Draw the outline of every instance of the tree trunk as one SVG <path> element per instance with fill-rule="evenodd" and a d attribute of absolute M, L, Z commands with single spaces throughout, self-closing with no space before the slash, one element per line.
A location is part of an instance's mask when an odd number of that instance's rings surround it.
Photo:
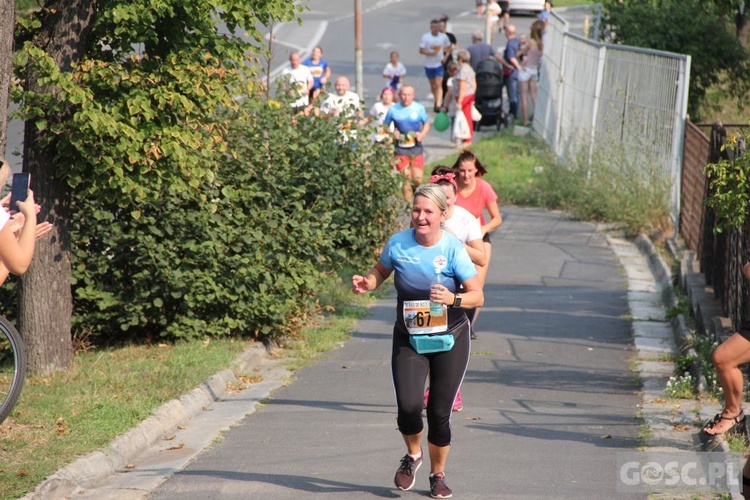
<path fill-rule="evenodd" d="M 0 156 L 4 156 L 7 142 L 7 118 L 9 99 L 9 88 L 12 74 L 11 69 L 11 64 L 13 48 L 14 12 L 15 0 L 0 0 Z"/>
<path fill-rule="evenodd" d="M 736 32 L 736 36 L 738 40 L 742 47 L 747 48 L 747 42 L 748 30 L 750 29 L 750 25 L 748 21 L 747 5 L 743 3 L 738 8 L 735 18 Z"/>
<path fill-rule="evenodd" d="M 55 147 L 41 148 L 39 140 L 42 134 L 32 122 L 26 122 L 24 134 L 24 171 L 30 172 L 36 201 L 43 207 L 38 220 L 48 220 L 54 224 L 53 234 L 39 241 L 32 266 L 22 279 L 19 317 L 20 329 L 27 345 L 29 371 L 40 373 L 69 369 L 72 361 L 71 317 L 72 313 L 69 222 L 69 190 L 64 176 L 57 174 L 65 169 L 55 165 Z M 55 60 L 62 73 L 72 71 L 85 54 L 96 5 L 95 0 L 54 0 L 45 4 L 48 13 L 34 42 Z M 30 91 L 56 94 L 57 89 L 39 84 L 38 75 L 28 72 L 26 84 Z M 66 116 L 50 116 L 49 120 L 64 120 Z"/>

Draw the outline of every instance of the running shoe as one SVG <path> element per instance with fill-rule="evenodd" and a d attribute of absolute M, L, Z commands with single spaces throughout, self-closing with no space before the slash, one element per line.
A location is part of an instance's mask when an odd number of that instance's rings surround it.
<path fill-rule="evenodd" d="M 459 388 L 459 390 L 454 401 L 452 409 L 453 412 L 458 412 L 462 411 L 463 407 L 462 397 Z"/>
<path fill-rule="evenodd" d="M 423 409 L 426 409 L 428 404 L 429 398 L 429 387 L 425 392 L 423 400 Z"/>
<path fill-rule="evenodd" d="M 421 457 L 416 461 L 407 454 L 401 459 L 400 465 L 395 475 L 394 482 L 398 489 L 403 490 L 410 490 L 414 485 L 416 480 L 415 475 L 422 463 L 422 459 Z"/>
<path fill-rule="evenodd" d="M 445 474 L 442 472 L 430 475 L 429 479 L 430 483 L 430 495 L 432 498 L 441 499 L 452 498 L 452 491 L 445 482 Z"/>

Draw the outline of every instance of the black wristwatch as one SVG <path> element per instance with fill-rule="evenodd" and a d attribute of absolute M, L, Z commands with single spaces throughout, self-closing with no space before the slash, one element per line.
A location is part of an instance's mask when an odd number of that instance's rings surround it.
<path fill-rule="evenodd" d="M 462 298 L 458 293 L 454 294 L 454 300 L 451 306 L 451 308 L 460 308 L 461 306 Z"/>

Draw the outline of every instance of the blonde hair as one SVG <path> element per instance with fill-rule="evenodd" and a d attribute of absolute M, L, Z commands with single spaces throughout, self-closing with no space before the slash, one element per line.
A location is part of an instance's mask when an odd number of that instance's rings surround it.
<path fill-rule="evenodd" d="M 442 212 L 446 212 L 448 207 L 447 197 L 444 191 L 440 185 L 433 183 L 429 183 L 418 186 L 414 193 L 414 200 L 416 200 L 417 196 L 422 196 L 434 202 Z"/>

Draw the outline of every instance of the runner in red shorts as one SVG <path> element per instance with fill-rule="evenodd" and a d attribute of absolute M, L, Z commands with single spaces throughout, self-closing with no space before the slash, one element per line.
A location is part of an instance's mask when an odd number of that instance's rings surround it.
<path fill-rule="evenodd" d="M 406 179 L 403 188 L 404 197 L 408 201 L 412 200 L 414 189 L 422 183 L 424 164 L 422 142 L 430 128 L 428 117 L 424 106 L 414 101 L 414 87 L 405 84 L 399 91 L 400 102 L 391 106 L 383 122 L 388 127 L 392 122 L 395 128 L 394 132 L 395 146 L 394 151 L 397 161 L 396 169 L 405 175 Z"/>

